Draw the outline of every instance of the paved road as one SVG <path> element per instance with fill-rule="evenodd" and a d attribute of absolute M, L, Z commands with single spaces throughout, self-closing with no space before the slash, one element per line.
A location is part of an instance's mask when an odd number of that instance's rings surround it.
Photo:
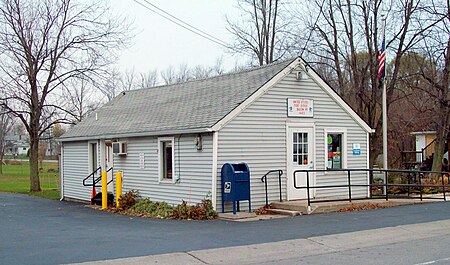
<path fill-rule="evenodd" d="M 446 202 L 415 205 L 361 212 L 326 214 L 241 223 L 217 220 L 213 221 L 181 221 L 132 218 L 94 210 L 77 203 L 53 201 L 29 196 L 10 194 L 0 194 L 0 264 L 52 264 L 69 263 L 140 256 L 178 252 L 182 252 L 300 239 L 402 225 L 422 223 L 450 219 L 450 204 Z"/>
<path fill-rule="evenodd" d="M 380 264 L 399 265 L 442 265 L 450 263 L 450 254 L 448 248 L 450 241 L 450 220 L 440 221 L 368 230 L 338 234 L 275 242 L 223 248 L 165 254 L 81 263 L 78 265 L 129 265 L 152 264 L 166 265 L 181 264 L 185 265 L 228 264 L 259 265 L 263 264 L 270 265 L 313 265 L 317 264 L 326 265 L 344 265 L 355 264 L 376 265 Z"/>

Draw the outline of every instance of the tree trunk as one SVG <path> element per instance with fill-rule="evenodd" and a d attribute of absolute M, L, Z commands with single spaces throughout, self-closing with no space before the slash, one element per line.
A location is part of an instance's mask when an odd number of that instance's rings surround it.
<path fill-rule="evenodd" d="M 446 51 L 444 59 L 444 68 L 442 72 L 442 80 L 441 86 L 435 84 L 440 91 L 441 98 L 439 98 L 440 105 L 438 105 L 438 110 L 437 110 L 439 117 L 438 121 L 434 121 L 437 123 L 436 138 L 434 157 L 432 168 L 433 171 L 441 171 L 442 167 L 442 160 L 445 149 L 445 144 L 447 137 L 450 124 L 450 108 L 448 99 L 450 83 L 450 38 L 449 36 L 446 47 Z"/>
<path fill-rule="evenodd" d="M 382 168 L 383 165 L 378 163 L 379 162 L 377 159 L 380 154 L 382 154 L 382 149 L 380 145 L 381 139 L 379 133 L 371 133 L 369 139 L 370 143 L 370 147 L 369 168 L 371 168 L 376 165 L 381 168 Z M 377 132 L 379 129 L 377 126 L 376 128 Z"/>
<path fill-rule="evenodd" d="M 38 155 L 39 139 L 38 134 L 36 131 L 35 135 L 31 135 L 30 140 L 30 155 L 29 159 L 30 169 L 30 191 L 33 192 L 41 191 L 40 184 L 39 176 L 38 159 Z"/>
<path fill-rule="evenodd" d="M 4 152 L 1 152 L 0 155 L 0 175 L 3 175 L 3 166 Z"/>
<path fill-rule="evenodd" d="M 443 137 L 439 137 L 438 134 L 435 143 L 435 145 L 433 159 L 432 167 L 432 171 L 441 171 L 442 169 L 442 161 L 445 148 L 445 138 Z"/>

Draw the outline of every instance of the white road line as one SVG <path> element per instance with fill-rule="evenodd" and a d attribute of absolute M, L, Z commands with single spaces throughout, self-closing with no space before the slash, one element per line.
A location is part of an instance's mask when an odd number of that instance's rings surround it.
<path fill-rule="evenodd" d="M 436 260 L 428 261 L 428 262 L 413 264 L 416 265 L 423 265 L 434 264 L 438 262 L 446 261 L 450 261 L 450 257 L 447 257 L 449 258 L 445 258 Z"/>

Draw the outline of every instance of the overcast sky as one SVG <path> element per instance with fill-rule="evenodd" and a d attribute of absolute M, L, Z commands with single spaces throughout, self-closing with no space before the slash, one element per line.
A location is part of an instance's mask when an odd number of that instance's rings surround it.
<path fill-rule="evenodd" d="M 118 64 L 123 71 L 133 69 L 137 72 L 146 72 L 154 69 L 163 70 L 171 65 L 175 67 L 184 63 L 191 67 L 198 65 L 213 66 L 217 58 L 223 57 L 224 68 L 228 70 L 234 67 L 235 63 L 243 64 L 244 61 L 226 52 L 224 48 L 213 42 L 199 36 L 159 16 L 140 5 L 133 0 L 110 0 L 110 4 L 117 13 L 127 17 L 134 21 L 135 32 L 137 33 L 132 46 L 123 53 Z M 236 0 L 146 0 L 182 20 L 226 42 L 231 42 L 231 37 L 226 28 L 225 16 L 237 18 Z M 146 5 L 151 6 L 143 0 L 136 0 Z"/>

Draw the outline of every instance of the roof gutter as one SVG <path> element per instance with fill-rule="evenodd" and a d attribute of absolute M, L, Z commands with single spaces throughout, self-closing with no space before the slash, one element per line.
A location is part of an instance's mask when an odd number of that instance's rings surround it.
<path fill-rule="evenodd" d="M 196 128 L 194 129 L 187 129 L 169 130 L 149 132 L 138 132 L 109 134 L 105 134 L 86 136 L 65 137 L 61 137 L 56 140 L 62 142 L 81 141 L 102 139 L 123 138 L 135 137 L 156 136 L 170 135 L 189 134 L 209 132 L 213 132 L 212 128 Z"/>

